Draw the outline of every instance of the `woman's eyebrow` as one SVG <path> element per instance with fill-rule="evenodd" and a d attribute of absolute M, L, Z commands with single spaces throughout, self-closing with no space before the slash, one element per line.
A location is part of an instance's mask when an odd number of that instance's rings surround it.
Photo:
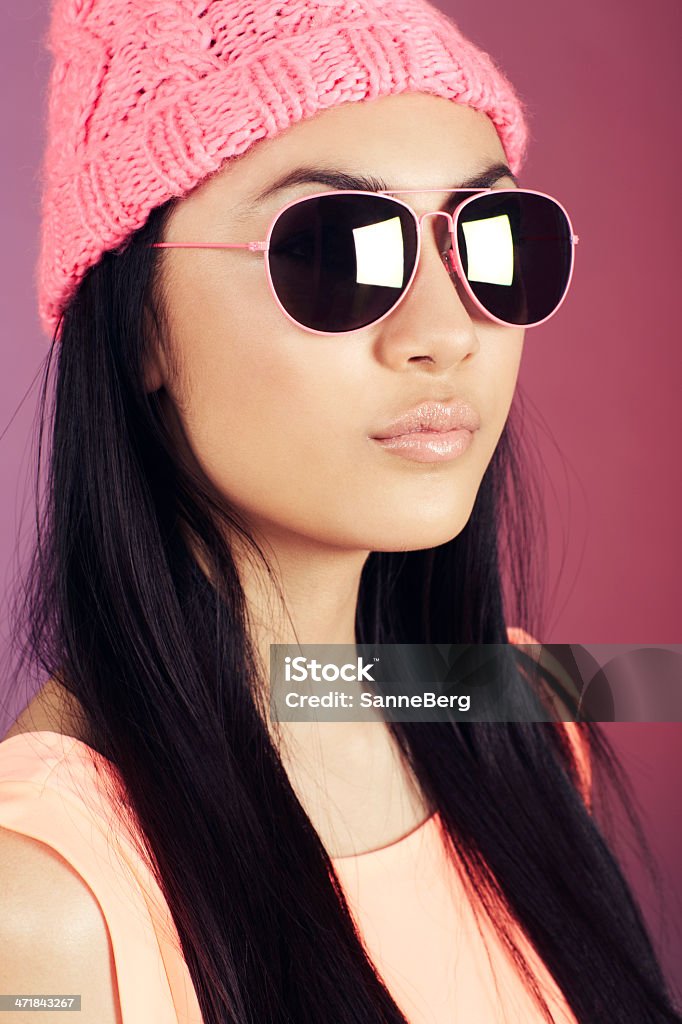
<path fill-rule="evenodd" d="M 244 205 L 248 209 L 258 205 L 279 191 L 308 183 L 316 183 L 324 185 L 332 189 L 368 191 L 372 192 L 391 191 L 386 183 L 380 177 L 357 175 L 339 170 L 310 166 L 303 166 L 287 172 L 256 194 L 248 197 Z M 456 186 L 459 189 L 492 187 L 501 177 L 510 177 L 518 187 L 518 180 L 505 163 L 498 163 Z"/>

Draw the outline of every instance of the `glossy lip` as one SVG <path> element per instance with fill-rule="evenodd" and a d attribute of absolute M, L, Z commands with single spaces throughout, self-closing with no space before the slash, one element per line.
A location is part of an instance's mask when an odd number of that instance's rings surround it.
<path fill-rule="evenodd" d="M 472 433 L 480 427 L 480 418 L 476 410 L 469 404 L 461 400 L 456 400 L 449 403 L 429 401 L 424 401 L 411 408 L 383 428 L 371 435 L 374 440 L 382 440 L 409 435 L 413 443 L 416 435 L 425 432 L 443 434 L 447 432 L 457 432 L 466 431 Z"/>
<path fill-rule="evenodd" d="M 373 438 L 381 447 L 393 451 L 398 455 L 413 461 L 426 463 L 448 461 L 456 458 L 468 448 L 473 437 L 473 431 L 463 428 L 446 431 L 419 431 L 382 438 Z"/>

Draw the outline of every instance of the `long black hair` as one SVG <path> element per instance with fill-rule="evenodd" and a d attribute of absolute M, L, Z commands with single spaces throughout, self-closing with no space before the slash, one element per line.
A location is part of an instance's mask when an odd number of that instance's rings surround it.
<path fill-rule="evenodd" d="M 84 710 L 81 739 L 115 766 L 122 781 L 119 812 L 134 815 L 143 846 L 174 920 L 205 1024 L 403 1024 L 406 1020 L 381 980 L 358 934 L 329 856 L 290 784 L 257 702 L 259 671 L 244 593 L 228 536 L 237 537 L 267 568 L 267 560 L 237 512 L 180 453 L 169 426 L 163 390 L 148 392 L 143 379 L 151 344 L 163 343 L 162 257 L 148 245 L 161 237 L 169 206 L 156 208 L 123 252 L 107 253 L 86 275 L 63 316 L 59 341 L 54 340 L 42 388 L 38 474 L 47 418 L 52 429 L 44 501 L 36 487 L 37 535 L 17 617 L 25 656 L 61 682 Z M 392 727 L 422 791 L 443 822 L 448 845 L 473 900 L 488 913 L 550 1022 L 551 1015 L 508 924 L 517 922 L 558 983 L 580 1024 L 679 1022 L 640 913 L 613 855 L 581 795 L 574 752 L 557 723 L 437 723 L 393 723 Z M 532 553 L 538 514 L 532 486 L 526 483 L 514 405 L 464 529 L 451 541 L 429 550 L 371 553 L 363 567 L 356 617 L 358 643 L 507 643 L 507 624 L 537 630 L 531 599 L 537 582 Z M 617 769 L 598 726 L 579 724 L 593 757 Z M 50 366 L 57 352 L 53 408 L 48 410 Z"/>

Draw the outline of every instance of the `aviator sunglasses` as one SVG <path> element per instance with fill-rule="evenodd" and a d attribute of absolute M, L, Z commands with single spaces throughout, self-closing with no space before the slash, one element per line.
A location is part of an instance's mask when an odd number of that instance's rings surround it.
<path fill-rule="evenodd" d="M 334 190 L 295 199 L 279 210 L 270 223 L 265 240 L 246 243 L 180 242 L 155 243 L 154 248 L 245 249 L 264 253 L 267 280 L 278 307 L 295 324 L 309 332 L 326 335 L 347 334 L 380 322 L 398 307 L 407 294 L 418 270 L 423 220 L 429 217 L 443 218 L 439 254 L 447 271 L 459 281 L 475 306 L 487 318 L 500 325 L 531 327 L 546 322 L 561 306 L 572 279 L 576 236 L 565 208 L 551 196 L 528 188 L 372 191 Z M 450 212 L 439 210 L 419 215 L 396 194 L 445 191 L 469 194 Z"/>

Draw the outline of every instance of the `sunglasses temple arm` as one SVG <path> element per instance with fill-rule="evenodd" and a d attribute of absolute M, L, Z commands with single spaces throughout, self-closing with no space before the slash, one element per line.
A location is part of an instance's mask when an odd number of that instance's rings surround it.
<path fill-rule="evenodd" d="M 248 243 L 210 243 L 206 242 L 190 243 L 174 243 L 170 242 L 154 243 L 149 247 L 158 248 L 166 248 L 170 249 L 174 248 L 203 249 L 246 249 L 252 251 L 265 251 L 268 247 L 267 242 L 263 241 L 257 241 Z"/>

